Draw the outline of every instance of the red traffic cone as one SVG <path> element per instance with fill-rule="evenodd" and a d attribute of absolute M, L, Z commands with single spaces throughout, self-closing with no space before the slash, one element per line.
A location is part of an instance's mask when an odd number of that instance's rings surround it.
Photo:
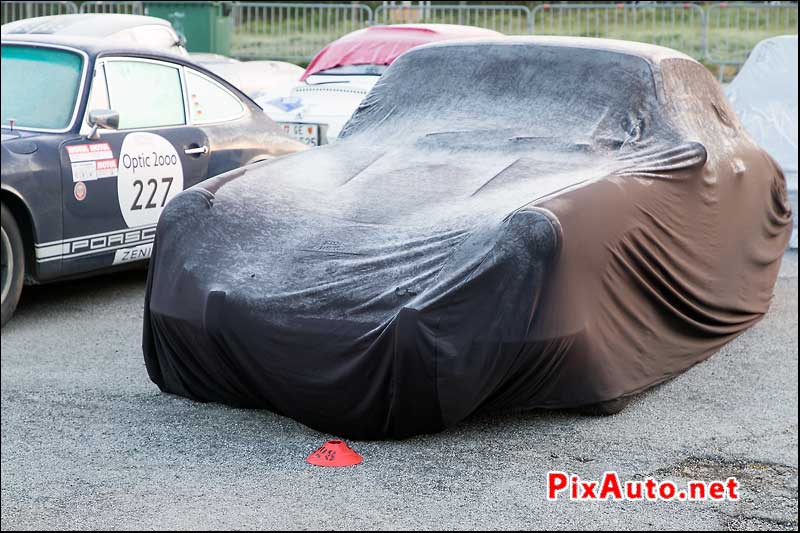
<path fill-rule="evenodd" d="M 350 466 L 359 464 L 363 461 L 362 457 L 348 446 L 344 441 L 338 440 L 329 440 L 322 446 L 312 453 L 307 458 L 307 462 L 312 465 L 324 467 L 337 467 Z"/>

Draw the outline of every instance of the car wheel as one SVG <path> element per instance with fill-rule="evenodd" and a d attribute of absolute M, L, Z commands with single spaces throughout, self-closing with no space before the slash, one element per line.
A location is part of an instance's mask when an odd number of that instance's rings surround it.
<path fill-rule="evenodd" d="M 610 416 L 618 413 L 627 407 L 631 400 L 631 397 L 622 397 L 607 401 L 580 407 L 578 411 L 584 414 L 592 416 Z"/>
<path fill-rule="evenodd" d="M 18 226 L 13 216 L 5 205 L 0 205 L 1 228 L 0 233 L 0 293 L 1 297 L 0 306 L 0 326 L 5 325 L 14 313 L 21 294 L 24 278 L 25 262 L 23 242 Z"/>

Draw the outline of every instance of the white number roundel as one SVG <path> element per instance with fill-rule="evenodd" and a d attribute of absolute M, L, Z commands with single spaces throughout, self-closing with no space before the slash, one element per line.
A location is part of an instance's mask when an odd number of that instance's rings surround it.
<path fill-rule="evenodd" d="M 173 145 L 161 136 L 145 132 L 135 132 L 126 136 L 122 144 L 118 165 L 118 198 L 121 211 L 128 228 L 156 223 L 166 203 L 183 190 L 183 174 L 181 161 Z"/>

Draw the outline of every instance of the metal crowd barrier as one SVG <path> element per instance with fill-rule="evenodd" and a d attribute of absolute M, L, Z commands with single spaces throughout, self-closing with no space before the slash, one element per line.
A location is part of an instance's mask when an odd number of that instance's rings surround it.
<path fill-rule="evenodd" d="M 705 28 L 707 44 L 704 57 L 708 62 L 721 66 L 730 65 L 741 65 L 746 59 L 749 53 L 758 42 L 772 36 L 798 33 L 798 4 L 785 2 L 753 3 L 742 2 L 736 3 L 726 3 L 711 4 L 706 10 L 706 24 Z"/>
<path fill-rule="evenodd" d="M 405 3 L 385 2 L 374 10 L 373 24 L 422 23 L 436 23 L 478 26 L 510 35 L 528 34 L 532 33 L 532 27 L 531 10 L 525 5 L 511 6 L 490 4 L 478 5 L 443 5 L 430 2 L 420 2 L 416 5 Z"/>
<path fill-rule="evenodd" d="M 237 57 L 258 59 L 265 58 L 292 61 L 307 61 L 328 43 L 350 32 L 370 26 L 372 19 L 372 11 L 369 6 L 358 4 L 286 3 L 281 2 L 267 3 L 256 2 L 248 3 L 236 2 L 232 12 L 234 26 L 231 38 L 231 54 Z"/>
<path fill-rule="evenodd" d="M 594 3 L 576 4 L 539 4 L 533 10 L 533 33 L 539 35 L 562 35 L 599 37 L 646 42 L 680 50 L 696 58 L 702 58 L 705 49 L 704 34 L 704 11 L 699 5 L 691 3 L 659 3 L 642 4 L 611 3 L 607 4 Z"/>
<path fill-rule="evenodd" d="M 2 24 L 27 18 L 54 15 L 73 14 L 78 13 L 78 8 L 72 1 L 45 1 L 41 2 L 25 1 L 4 1 L 1 2 Z"/>
<path fill-rule="evenodd" d="M 429 1 L 417 2 L 387 1 L 373 9 L 362 3 L 336 3 L 233 2 L 232 6 L 233 28 L 231 38 L 231 53 L 236 57 L 252 59 L 278 59 L 300 62 L 307 61 L 326 44 L 347 33 L 374 24 L 409 23 L 443 23 L 481 26 L 509 34 L 564 35 L 614 38 L 652 43 L 678 49 L 713 67 L 718 66 L 721 80 L 732 76 L 758 41 L 769 37 L 798 31 L 798 6 L 796 2 L 720 2 L 699 4 L 694 2 L 578 3 L 537 4 L 532 8 L 522 5 L 476 4 L 441 4 Z M 37 16 L 74 13 L 146 13 L 144 1 L 86 1 L 78 8 L 74 2 L 2 1 L 2 23 Z"/>
<path fill-rule="evenodd" d="M 144 15 L 145 11 L 143 3 L 139 1 L 86 1 L 80 5 L 80 13 L 104 13 L 123 14 Z"/>

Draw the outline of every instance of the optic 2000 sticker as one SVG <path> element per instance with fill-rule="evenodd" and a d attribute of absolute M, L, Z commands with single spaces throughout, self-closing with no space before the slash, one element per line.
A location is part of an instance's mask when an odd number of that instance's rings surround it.
<path fill-rule="evenodd" d="M 118 199 L 122 215 L 129 228 L 156 223 L 166 203 L 183 190 L 183 173 L 181 161 L 173 145 L 161 136 L 145 132 L 134 132 L 124 138 L 118 162 Z"/>

